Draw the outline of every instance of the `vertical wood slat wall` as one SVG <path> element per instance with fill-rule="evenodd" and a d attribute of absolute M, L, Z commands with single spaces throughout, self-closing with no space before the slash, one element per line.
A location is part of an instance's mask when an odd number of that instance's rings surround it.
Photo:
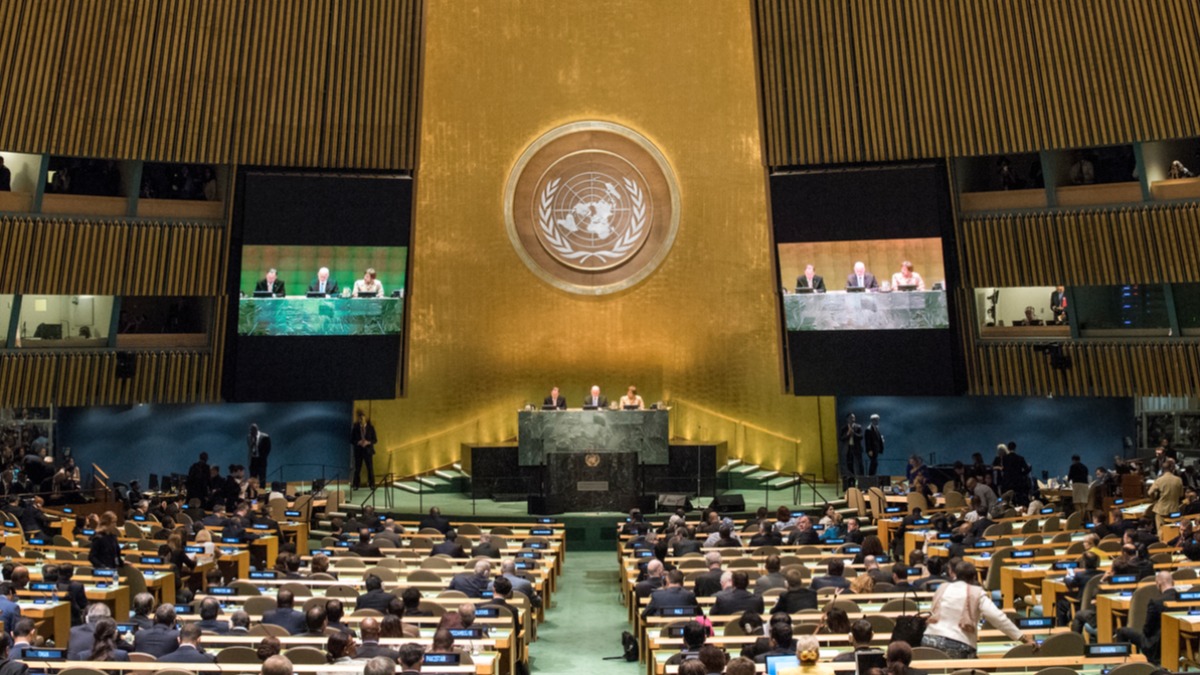
<path fill-rule="evenodd" d="M 965 285 L 973 288 L 1066 285 L 1104 285 L 1138 283 L 1164 283 L 1197 281 L 1200 270 L 1200 203 L 1183 203 L 1157 206 L 1144 206 L 1098 211 L 1024 213 L 963 218 L 959 224 Z"/>
<path fill-rule="evenodd" d="M 1011 153 L 1048 148 L 1087 147 L 1143 140 L 1194 136 L 1200 127 L 1200 15 L 1200 4 L 1190 0 L 1009 0 L 1002 2 L 959 0 L 754 0 L 760 66 L 766 164 L 776 167 Z"/>
<path fill-rule="evenodd" d="M 0 6 L 0 148 L 8 151 L 160 161 L 344 168 L 413 169 L 415 161 L 422 0 L 174 0 L 168 3 L 157 0 L 8 0 Z"/>
<path fill-rule="evenodd" d="M 0 216 L 0 268 L 5 270 L 3 292 L 22 294 L 71 294 L 169 296 L 216 296 L 222 293 L 220 244 L 225 240 L 223 225 L 190 224 L 159 222 L 128 222 L 81 219 L 72 221 L 16 216 Z"/>

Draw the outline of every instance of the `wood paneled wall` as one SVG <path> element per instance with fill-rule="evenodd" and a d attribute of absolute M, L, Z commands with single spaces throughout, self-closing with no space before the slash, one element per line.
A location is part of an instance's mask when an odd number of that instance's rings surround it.
<path fill-rule="evenodd" d="M 1053 285 L 1099 285 L 1196 281 L 1200 276 L 1200 204 L 1188 203 L 1097 211 L 1028 213 L 962 219 L 960 232 L 965 283 L 971 287 L 1003 287 Z"/>
<path fill-rule="evenodd" d="M 1194 136 L 1200 125 L 1200 43 L 1200 4 L 1192 0 L 1009 0 L 1002 2 L 963 0 L 754 0 L 767 165 L 782 166 L 979 155 Z"/>
<path fill-rule="evenodd" d="M 422 0 L 94 0 L 6 0 L 0 10 L 0 148 L 15 151 L 112 158 L 229 164 L 408 169 L 415 167 Z"/>
<path fill-rule="evenodd" d="M 5 272 L 0 282 L 0 293 L 11 293 L 182 296 L 214 296 L 222 293 L 224 228 L 220 225 L 138 222 L 45 219 L 36 217 L 0 216 L 0 266 Z"/>

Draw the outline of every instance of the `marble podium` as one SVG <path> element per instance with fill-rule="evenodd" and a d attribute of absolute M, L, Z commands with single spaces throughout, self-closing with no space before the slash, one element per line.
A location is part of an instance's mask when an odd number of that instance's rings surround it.
<path fill-rule="evenodd" d="M 634 452 L 642 464 L 659 465 L 668 463 L 669 410 L 590 410 L 538 411 L 524 410 L 518 413 L 518 440 L 519 462 L 522 466 L 546 465 L 548 456 L 555 453 L 584 452 L 604 453 L 613 452 Z"/>
<path fill-rule="evenodd" d="M 946 294 L 943 290 L 881 293 L 850 293 L 838 292 L 807 294 L 790 294 L 783 296 L 787 331 L 926 329 L 943 329 L 949 327 Z"/>

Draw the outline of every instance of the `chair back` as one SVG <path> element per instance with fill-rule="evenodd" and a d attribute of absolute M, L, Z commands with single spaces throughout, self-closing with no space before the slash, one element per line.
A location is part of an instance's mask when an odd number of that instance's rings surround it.
<path fill-rule="evenodd" d="M 1072 632 L 1066 632 L 1053 635 L 1044 640 L 1038 652 L 1040 656 L 1051 657 L 1068 657 L 1083 656 L 1086 644 L 1082 635 Z"/>
<path fill-rule="evenodd" d="M 128 657 L 130 662 L 156 662 L 158 657 L 152 654 L 141 652 L 129 652 Z"/>
<path fill-rule="evenodd" d="M 1159 599 L 1163 596 L 1155 583 L 1141 585 L 1135 590 L 1130 600 L 1130 606 L 1126 626 L 1137 632 L 1142 632 L 1146 619 L 1148 607 L 1151 601 Z"/>
<path fill-rule="evenodd" d="M 356 588 L 347 584 L 340 583 L 329 586 L 326 590 L 325 596 L 328 598 L 357 598 L 359 594 Z"/>
<path fill-rule="evenodd" d="M 1026 644 L 1019 644 L 1011 648 L 1004 654 L 1003 658 L 1029 658 L 1034 656 L 1038 646 L 1034 643 L 1028 643 Z"/>
<path fill-rule="evenodd" d="M 913 660 L 949 660 L 949 654 L 939 649 L 925 646 L 912 647 L 912 656 Z"/>
<path fill-rule="evenodd" d="M 1056 515 L 1052 515 L 1046 519 L 1042 526 L 1042 531 L 1048 533 L 1053 532 L 1057 532 L 1061 530 L 1061 523 L 1060 518 Z"/>
<path fill-rule="evenodd" d="M 256 650 L 247 646 L 232 646 L 225 647 L 216 652 L 216 662 L 219 664 L 260 664 Z"/>
<path fill-rule="evenodd" d="M 408 572 L 405 577 L 406 581 L 415 583 L 418 582 L 441 582 L 442 576 L 428 569 L 418 569 Z"/>
<path fill-rule="evenodd" d="M 282 655 L 290 660 L 293 664 L 308 665 L 324 665 L 329 662 L 324 651 L 313 647 L 303 646 L 289 648 L 283 651 Z"/>
<path fill-rule="evenodd" d="M 275 597 L 267 596 L 257 595 L 246 598 L 243 608 L 246 612 L 252 616 L 260 616 L 277 609 L 277 602 Z"/>
<path fill-rule="evenodd" d="M 269 636 L 280 637 L 285 637 L 290 634 L 288 630 L 282 626 L 271 624 L 260 624 L 249 627 L 248 634 L 252 636 L 263 637 Z"/>
<path fill-rule="evenodd" d="M 1083 519 L 1084 511 L 1080 510 L 1081 504 L 1077 502 L 1076 505 L 1077 510 L 1068 515 L 1066 522 L 1065 530 L 1078 530 L 1083 528 Z"/>
<path fill-rule="evenodd" d="M 262 594 L 257 585 L 251 582 L 242 580 L 232 582 L 229 586 L 233 590 L 235 595 L 242 596 L 257 596 Z"/>
<path fill-rule="evenodd" d="M 305 597 L 311 597 L 313 594 L 313 587 L 308 585 L 297 582 L 290 582 L 279 585 L 279 590 L 287 590 L 292 592 L 294 597 L 298 598 Z"/>
<path fill-rule="evenodd" d="M 1161 669 L 1152 664 L 1144 662 L 1135 662 L 1120 665 L 1109 671 L 1109 675 L 1151 675 L 1154 673 L 1161 672 Z"/>
<path fill-rule="evenodd" d="M 1006 560 L 1010 558 L 1013 550 L 1011 547 L 1004 547 L 994 551 L 989 563 L 988 572 L 984 587 L 989 592 L 1001 589 L 1001 574 L 999 569 Z"/>
<path fill-rule="evenodd" d="M 398 576 L 395 569 L 381 565 L 369 568 L 364 573 L 364 577 L 368 575 L 373 575 L 378 576 L 383 582 L 394 582 L 398 581 Z"/>
<path fill-rule="evenodd" d="M 147 592 L 147 586 L 144 575 L 141 570 L 130 564 L 126 563 L 119 568 L 118 573 L 120 577 L 125 579 L 125 583 L 129 588 L 129 594 L 131 598 L 140 593 Z"/>
<path fill-rule="evenodd" d="M 906 498 L 908 509 L 910 513 L 916 508 L 920 508 L 924 512 L 930 510 L 927 498 L 922 494 L 918 492 L 910 492 Z"/>

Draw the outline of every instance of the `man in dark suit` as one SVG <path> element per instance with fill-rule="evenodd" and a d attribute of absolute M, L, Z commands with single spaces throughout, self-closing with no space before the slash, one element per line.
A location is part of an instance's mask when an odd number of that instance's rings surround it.
<path fill-rule="evenodd" d="M 871 476 L 877 475 L 878 469 L 878 458 L 884 451 L 884 438 L 881 433 L 879 426 L 879 422 L 880 418 L 878 414 L 872 414 L 870 418 L 870 423 L 864 433 L 864 445 L 869 464 L 868 463 L 867 474 Z"/>
<path fill-rule="evenodd" d="M 287 590 L 280 590 L 277 595 L 277 609 L 263 613 L 261 623 L 281 626 L 292 635 L 303 633 L 307 628 L 304 615 L 300 612 L 294 609 L 294 596 L 292 592 Z"/>
<path fill-rule="evenodd" d="M 71 625 L 77 626 L 82 624 L 84 613 L 88 605 L 84 584 L 73 580 L 75 568 L 72 563 L 63 563 L 59 565 L 47 565 L 43 567 L 43 581 L 56 584 L 57 591 L 70 603 L 71 611 Z"/>
<path fill-rule="evenodd" d="M 805 272 L 797 278 L 795 290 L 798 293 L 805 289 L 813 289 L 814 292 L 823 293 L 827 291 L 824 282 L 823 277 L 814 274 L 814 265 L 808 264 L 805 269 Z"/>
<path fill-rule="evenodd" d="M 1056 608 L 1057 621 L 1059 626 L 1074 625 L 1071 615 L 1071 605 L 1075 605 L 1077 619 L 1083 616 L 1089 608 L 1082 606 L 1083 590 L 1092 579 L 1101 574 L 1099 567 L 1099 556 L 1091 552 L 1085 552 L 1080 556 L 1078 567 L 1074 570 L 1074 574 L 1069 574 L 1064 581 L 1070 595 L 1077 596 L 1073 598 L 1065 594 L 1060 594 L 1057 599 Z M 1079 621 L 1077 632 L 1081 633 L 1084 621 Z"/>
<path fill-rule="evenodd" d="M 679 557 L 694 552 L 699 553 L 702 549 L 702 542 L 696 538 L 695 530 L 691 527 L 687 527 L 681 534 L 679 540 L 674 543 L 672 551 L 673 555 Z"/>
<path fill-rule="evenodd" d="M 263 292 L 268 291 L 277 297 L 282 297 L 286 295 L 284 282 L 277 278 L 277 270 L 272 268 L 267 271 L 264 279 L 258 281 L 255 288 L 255 292 Z"/>
<path fill-rule="evenodd" d="M 568 407 L 564 397 L 560 395 L 558 387 L 553 387 L 550 392 L 550 395 L 546 397 L 543 402 L 543 407 L 552 407 L 560 410 L 564 410 Z"/>
<path fill-rule="evenodd" d="M 849 580 L 844 575 L 844 560 L 840 558 L 834 558 L 829 560 L 827 567 L 827 573 L 813 578 L 810 584 L 810 589 L 815 592 L 828 587 L 848 589 L 850 584 Z"/>
<path fill-rule="evenodd" d="M 847 278 L 846 288 L 862 288 L 870 291 L 878 290 L 878 283 L 874 275 L 866 271 L 865 264 L 861 262 L 856 262 L 854 266 L 854 270 Z"/>
<path fill-rule="evenodd" d="M 435 506 L 430 509 L 428 516 L 424 518 L 419 522 L 418 529 L 423 530 L 428 528 L 437 530 L 443 534 L 449 531 L 451 526 L 449 520 L 443 517 L 439 508 Z"/>
<path fill-rule="evenodd" d="M 911 592 L 916 591 L 914 587 L 909 581 L 907 568 L 897 563 L 892 566 L 892 581 L 895 592 Z"/>
<path fill-rule="evenodd" d="M 359 596 L 356 602 L 355 610 L 366 609 L 374 609 L 386 614 L 388 609 L 388 605 L 392 595 L 382 590 L 382 581 L 380 577 L 371 573 L 364 581 L 367 592 Z"/>
<path fill-rule="evenodd" d="M 1151 662 L 1158 663 L 1160 659 L 1162 614 L 1165 610 L 1165 603 L 1178 601 L 1178 592 L 1174 587 L 1174 580 L 1169 570 L 1159 570 L 1154 579 L 1161 594 L 1160 598 L 1152 599 L 1147 606 L 1142 630 L 1138 631 L 1128 627 L 1119 628 L 1115 635 L 1117 641 L 1130 642 L 1137 646 L 1139 652 L 1146 654 Z"/>
<path fill-rule="evenodd" d="M 36 628 L 33 619 L 26 617 L 19 620 L 16 624 L 13 632 L 14 642 L 9 652 L 9 658 L 12 660 L 22 660 L 24 656 L 24 651 L 33 647 L 33 641 L 36 636 Z"/>
<path fill-rule="evenodd" d="M 862 544 L 865 536 L 861 528 L 860 521 L 856 518 L 848 518 L 846 521 L 846 532 L 843 538 L 847 543 Z"/>
<path fill-rule="evenodd" d="M 765 520 L 759 523 L 759 532 L 749 540 L 749 546 L 753 547 L 768 546 L 777 546 L 782 544 L 782 536 L 780 532 L 775 529 L 769 520 Z"/>
<path fill-rule="evenodd" d="M 509 603 L 508 600 L 512 598 L 513 589 L 512 585 L 506 577 L 501 576 L 496 578 L 493 584 L 493 598 L 480 606 L 492 606 L 508 608 L 512 614 L 513 622 L 514 635 L 521 635 L 523 628 L 519 615 L 519 608 Z"/>
<path fill-rule="evenodd" d="M 1057 286 L 1050 296 L 1050 306 L 1056 323 L 1067 323 L 1067 301 L 1064 286 Z"/>
<path fill-rule="evenodd" d="M 787 545 L 798 545 L 803 546 L 819 544 L 819 537 L 812 526 L 811 520 L 807 515 L 803 515 L 797 521 L 796 529 L 789 534 L 787 541 Z"/>
<path fill-rule="evenodd" d="M 307 293 L 319 293 L 327 295 L 335 295 L 340 291 L 336 280 L 330 279 L 330 273 L 328 267 L 321 267 L 318 271 L 317 276 L 308 287 Z"/>
<path fill-rule="evenodd" d="M 708 566 L 708 571 L 695 579 L 693 588 L 696 597 L 706 597 L 715 595 L 721 588 L 721 577 L 724 571 L 721 569 L 722 557 L 720 553 L 715 551 L 711 551 L 705 555 L 705 560 Z"/>
<path fill-rule="evenodd" d="M 202 629 L 196 624 L 186 624 L 180 629 L 178 639 L 178 646 L 176 650 L 159 658 L 158 662 L 173 663 L 199 663 L 206 664 L 215 662 L 215 656 L 201 651 L 201 639 Z"/>
<path fill-rule="evenodd" d="M 746 572 L 740 570 L 730 573 L 730 585 L 715 595 L 715 601 L 712 611 L 713 615 L 732 615 L 750 611 L 760 614 L 764 612 L 764 602 L 762 596 L 754 594 L 748 590 L 749 579 Z"/>
<path fill-rule="evenodd" d="M 662 588 L 665 580 L 665 571 L 662 561 L 655 559 L 651 559 L 646 566 L 646 578 L 638 582 L 635 586 L 635 596 L 639 599 L 650 596 L 654 592 Z"/>
<path fill-rule="evenodd" d="M 770 630 L 770 649 L 755 656 L 755 662 L 765 664 L 768 656 L 779 656 L 796 655 L 796 650 L 793 635 L 792 624 L 781 621 L 771 623 Z"/>
<path fill-rule="evenodd" d="M 482 533 L 478 542 L 471 550 L 470 557 L 478 557 L 501 558 L 501 552 L 492 542 L 491 535 L 487 533 Z"/>
<path fill-rule="evenodd" d="M 456 558 L 460 559 L 468 557 L 462 546 L 457 543 L 457 532 L 452 529 L 445 533 L 445 537 L 444 541 L 432 547 L 431 551 L 431 555 L 446 555 L 452 558 Z"/>
<path fill-rule="evenodd" d="M 643 618 L 661 615 L 664 610 L 677 607 L 699 607 L 695 594 L 683 587 L 684 576 L 682 572 L 676 569 L 671 571 L 666 574 L 665 586 L 651 594 L 649 603 L 643 612 Z"/>
<path fill-rule="evenodd" d="M 188 498 L 198 498 L 202 500 L 208 495 L 209 489 L 208 483 L 210 472 L 207 453 L 200 453 L 198 461 L 190 466 L 185 483 Z"/>
<path fill-rule="evenodd" d="M 359 529 L 359 541 L 349 548 L 351 551 L 362 557 L 382 557 L 382 552 L 379 546 L 372 543 L 371 535 L 371 531 L 366 528 Z"/>
<path fill-rule="evenodd" d="M 602 395 L 600 387 L 596 385 L 594 385 L 585 399 L 583 404 L 585 408 L 604 408 L 608 406 L 607 398 Z"/>
<path fill-rule="evenodd" d="M 846 416 L 845 422 L 839 431 L 839 441 L 843 449 L 844 465 L 846 476 L 844 483 L 844 488 L 848 489 L 850 481 L 855 476 L 862 475 L 864 467 L 862 453 L 864 432 L 860 424 L 856 423 L 856 416 L 851 413 Z"/>
<path fill-rule="evenodd" d="M 851 624 L 850 636 L 852 644 L 853 650 L 840 654 L 833 659 L 834 662 L 855 662 L 858 652 L 872 649 L 871 643 L 874 637 L 873 628 L 869 621 L 862 619 L 858 619 Z"/>
<path fill-rule="evenodd" d="M 357 410 L 357 420 L 352 427 L 351 440 L 353 453 L 354 469 L 352 488 L 360 488 L 360 479 L 362 467 L 366 465 L 368 477 L 368 486 L 374 487 L 375 481 L 373 460 L 377 438 L 375 429 L 363 410 Z"/>
<path fill-rule="evenodd" d="M 449 589 L 461 591 L 470 598 L 482 598 L 484 592 L 490 587 L 491 563 L 485 560 L 480 560 L 475 563 L 472 573 L 459 574 L 453 577 L 449 585 Z"/>
<path fill-rule="evenodd" d="M 247 438 L 250 475 L 259 478 L 259 485 L 267 485 L 266 477 L 268 457 L 271 451 L 271 439 L 269 435 L 259 429 L 258 424 L 251 424 L 249 433 Z"/>
<path fill-rule="evenodd" d="M 358 647 L 355 658 L 361 660 L 368 660 L 380 656 L 384 656 L 394 661 L 400 658 L 399 652 L 379 644 L 381 630 L 379 620 L 373 617 L 364 617 L 360 623 L 361 637 L 361 643 Z"/>
<path fill-rule="evenodd" d="M 782 593 L 771 610 L 772 615 L 781 612 L 791 614 L 808 609 L 817 609 L 817 592 L 804 586 L 804 574 L 799 570 L 793 568 L 784 573 L 783 577 L 787 580 L 787 590 Z"/>
<path fill-rule="evenodd" d="M 154 614 L 155 622 L 151 627 L 139 631 L 135 634 L 134 643 L 134 651 L 150 654 L 156 657 L 162 657 L 175 651 L 179 645 L 179 633 L 174 627 L 176 620 L 174 604 L 164 603 L 157 607 Z"/>
<path fill-rule="evenodd" d="M 230 627 L 227 634 L 235 636 L 242 635 L 249 635 L 250 623 L 250 616 L 243 610 L 237 610 L 230 616 Z"/>
<path fill-rule="evenodd" d="M 194 624 L 204 631 L 208 631 L 219 634 L 224 634 L 228 632 L 230 628 L 229 622 L 216 619 L 221 610 L 219 601 L 213 597 L 206 597 L 201 603 L 199 609 L 200 621 Z"/>

